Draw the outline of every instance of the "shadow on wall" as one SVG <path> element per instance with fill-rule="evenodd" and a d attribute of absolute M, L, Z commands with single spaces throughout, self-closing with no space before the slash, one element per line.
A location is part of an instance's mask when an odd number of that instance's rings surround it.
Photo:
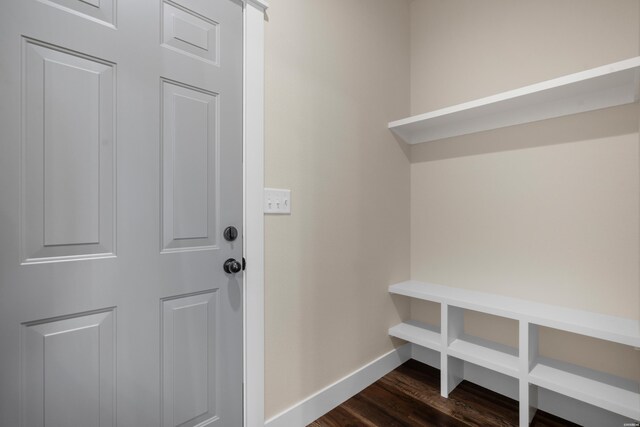
<path fill-rule="evenodd" d="M 607 137 L 637 133 L 639 128 L 640 107 L 637 103 L 623 106 L 599 110 L 488 131 L 467 135 L 459 136 L 411 146 L 411 163 L 418 163 L 506 151 L 516 150 L 603 138 Z"/>
<path fill-rule="evenodd" d="M 412 158 L 412 145 L 406 143 L 403 139 L 399 137 L 395 134 L 390 131 L 389 131 L 395 139 L 398 146 L 404 154 L 407 159 L 411 162 Z"/>

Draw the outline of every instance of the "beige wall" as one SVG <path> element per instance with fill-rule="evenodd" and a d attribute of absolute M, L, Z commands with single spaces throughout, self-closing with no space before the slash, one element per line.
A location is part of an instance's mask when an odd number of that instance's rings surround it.
<path fill-rule="evenodd" d="M 392 300 L 387 291 L 388 284 L 409 278 L 409 219 L 410 169 L 405 147 L 394 139 L 385 125 L 390 119 L 409 115 L 409 4 L 402 0 L 271 0 L 266 27 L 266 186 L 292 189 L 292 215 L 266 217 L 266 418 L 271 417 L 392 349 L 394 345 L 387 334 L 388 327 L 408 316 L 408 302 L 402 299 Z"/>
<path fill-rule="evenodd" d="M 470 100 L 638 55 L 638 36 L 639 0 L 528 0 L 524 1 L 502 0 L 413 0 L 411 7 L 411 102 L 412 115 Z"/>
<path fill-rule="evenodd" d="M 414 146 L 409 149 L 390 135 L 386 122 L 637 55 L 639 50 L 640 0 L 539 0 L 533 1 L 487 0 L 271 0 L 266 32 L 266 186 L 292 188 L 292 215 L 266 217 L 266 418 L 271 417 L 394 348 L 385 330 L 407 316 L 438 323 L 438 305 L 388 297 L 387 284 L 410 278 L 475 289 L 639 319 L 639 192 L 638 106 L 626 106 Z M 640 380 L 640 354 L 627 347 L 545 329 L 541 330 L 541 353 Z M 471 313 L 464 319 L 467 332 L 515 346 L 517 331 L 514 323 Z"/>
<path fill-rule="evenodd" d="M 639 152 L 638 123 L 640 108 L 632 105 L 454 138 L 411 147 L 411 270 L 413 279 L 518 297 L 547 303 L 640 319 Z M 639 55 L 640 0 L 571 0 L 516 1 L 507 0 L 414 0 L 411 5 L 411 93 L 412 115 Z M 541 353 L 640 380 L 640 353 L 632 349 L 549 330 L 541 331 Z M 468 332 L 513 345 L 517 342 L 517 330 L 512 323 L 470 313 L 464 321 Z M 431 304 L 412 303 L 412 316 L 437 322 L 437 312 Z"/>

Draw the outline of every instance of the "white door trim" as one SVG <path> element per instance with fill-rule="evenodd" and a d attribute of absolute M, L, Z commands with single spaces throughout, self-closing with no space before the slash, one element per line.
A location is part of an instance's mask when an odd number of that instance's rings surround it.
<path fill-rule="evenodd" d="M 244 150 L 244 254 L 247 260 L 247 268 L 244 275 L 245 292 L 244 299 L 244 427 L 264 427 L 264 221 L 263 204 L 264 182 L 264 16 L 268 4 L 260 0 L 244 0 L 244 98 L 243 102 L 244 120 L 243 140 Z"/>

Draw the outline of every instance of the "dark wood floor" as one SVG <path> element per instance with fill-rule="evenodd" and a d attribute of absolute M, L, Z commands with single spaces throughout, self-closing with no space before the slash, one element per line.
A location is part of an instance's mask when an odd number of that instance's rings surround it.
<path fill-rule="evenodd" d="M 476 426 L 481 427 L 502 426 L 518 426 L 518 402 L 466 381 L 457 386 L 447 399 L 440 397 L 440 371 L 414 360 L 410 360 L 353 397 L 309 425 L 309 427 L 344 427 L 367 426 L 375 427 L 436 426 Z M 576 425 L 547 413 L 538 411 L 531 425 L 537 427 L 577 426 Z"/>

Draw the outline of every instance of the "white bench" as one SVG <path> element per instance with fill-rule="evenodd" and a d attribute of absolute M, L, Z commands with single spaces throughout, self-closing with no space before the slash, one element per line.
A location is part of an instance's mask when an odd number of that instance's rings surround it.
<path fill-rule="evenodd" d="M 441 328 L 414 321 L 407 321 L 389 329 L 390 335 L 433 350 L 440 352 L 441 394 L 445 398 L 463 380 L 463 361 L 478 365 L 514 378 L 519 381 L 520 426 L 528 426 L 537 408 L 537 387 L 541 387 L 636 420 L 640 419 L 640 385 L 636 382 L 582 367 L 540 357 L 538 353 L 538 327 L 543 326 L 636 347 L 640 347 L 640 321 L 577 310 L 485 293 L 413 281 L 407 281 L 390 286 L 388 292 L 441 304 Z M 466 309 L 517 320 L 519 324 L 519 348 L 513 348 L 464 334 L 463 315 Z"/>

